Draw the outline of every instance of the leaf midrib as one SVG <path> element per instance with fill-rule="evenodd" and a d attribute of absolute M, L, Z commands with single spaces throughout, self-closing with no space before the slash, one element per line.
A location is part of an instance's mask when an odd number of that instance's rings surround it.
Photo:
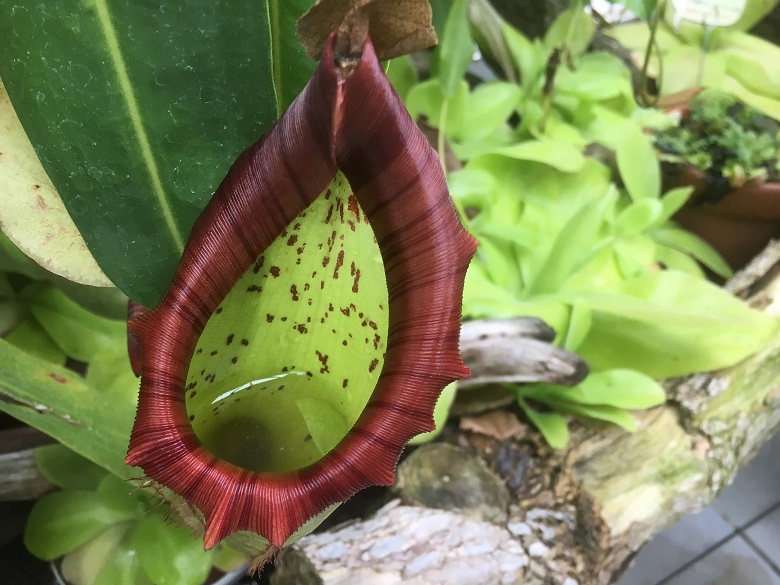
<path fill-rule="evenodd" d="M 267 6 L 268 18 L 271 41 L 271 71 L 277 111 L 277 118 L 281 117 L 284 111 L 283 99 L 281 65 L 281 41 L 279 0 L 267 0 Z"/>
<path fill-rule="evenodd" d="M 175 220 L 170 200 L 163 185 L 161 177 L 143 121 L 143 117 L 127 70 L 117 36 L 111 19 L 106 0 L 96 0 L 95 5 L 98 18 L 112 64 L 114 68 L 140 150 L 142 158 L 150 178 L 153 191 L 157 200 L 170 235 L 179 251 L 184 251 L 184 240 L 178 225 Z"/>

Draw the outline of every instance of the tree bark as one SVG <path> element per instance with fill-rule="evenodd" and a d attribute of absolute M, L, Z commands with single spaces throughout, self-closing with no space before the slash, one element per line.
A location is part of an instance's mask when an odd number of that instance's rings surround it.
<path fill-rule="evenodd" d="M 402 478 L 411 464 L 421 474 L 418 461 L 428 459 L 433 481 L 426 490 L 412 489 L 405 479 L 394 491 L 395 499 L 366 519 L 354 521 L 302 539 L 293 555 L 280 559 L 282 570 L 271 578 L 274 585 L 301 583 L 384 585 L 474 584 L 553 585 L 606 585 L 619 578 L 641 546 L 664 527 L 707 505 L 780 426 L 780 340 L 760 353 L 729 369 L 677 379 L 668 384 L 669 401 L 664 406 L 642 413 L 639 430 L 631 435 L 613 427 L 578 426 L 574 430 L 568 451 L 550 451 L 533 430 L 505 441 L 451 429 L 443 435 L 457 453 L 447 455 L 435 443 L 419 448 L 398 467 Z M 773 314 L 780 310 L 780 244 L 774 243 L 726 287 Z M 461 482 L 472 490 L 474 485 L 491 486 L 475 499 L 459 501 L 454 485 Z M 441 474 L 442 460 L 451 456 L 458 460 L 457 472 Z M 495 496 L 497 480 L 508 497 Z M 305 580 L 290 565 L 305 567 Z M 496 517 L 496 505 L 503 511 Z"/>

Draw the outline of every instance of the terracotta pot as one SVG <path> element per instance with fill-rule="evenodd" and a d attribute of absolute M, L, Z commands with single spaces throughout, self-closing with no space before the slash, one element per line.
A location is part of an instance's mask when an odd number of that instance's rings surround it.
<path fill-rule="evenodd" d="M 693 167 L 688 167 L 682 171 L 674 181 L 672 186 L 680 186 L 689 185 L 694 187 L 694 193 L 688 204 L 675 215 L 674 219 L 684 228 L 700 236 L 712 245 L 725 259 L 733 269 L 741 268 L 760 252 L 772 238 L 780 237 L 780 183 L 747 184 L 733 190 L 716 203 L 711 204 L 701 201 L 706 185 L 706 179 L 703 172 Z"/>

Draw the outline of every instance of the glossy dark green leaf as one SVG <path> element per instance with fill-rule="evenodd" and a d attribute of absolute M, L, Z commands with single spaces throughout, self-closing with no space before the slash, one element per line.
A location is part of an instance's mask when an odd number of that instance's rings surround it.
<path fill-rule="evenodd" d="M 270 0 L 155 2 L 110 3 L 105 0 L 29 4 L 0 0 L 0 73 L 19 116 L 43 164 L 101 268 L 120 289 L 143 304 L 153 307 L 168 285 L 193 222 L 238 154 L 260 136 L 278 116 L 277 99 L 284 107 L 298 91 L 311 68 L 291 33 L 293 22 L 310 2 Z"/>
<path fill-rule="evenodd" d="M 254 9 L 260 8 L 267 3 L 268 21 L 270 29 L 272 72 L 277 105 L 277 112 L 279 116 L 286 110 L 305 86 L 314 70 L 316 63 L 307 57 L 295 34 L 297 20 L 314 4 L 314 0 L 261 0 Z M 236 17 L 240 18 L 232 7 L 229 11 Z"/>
<path fill-rule="evenodd" d="M 447 18 L 452 5 L 451 0 L 429 0 L 432 8 L 432 23 L 440 39 L 442 37 Z"/>
<path fill-rule="evenodd" d="M 0 272 L 0 299 L 4 300 L 16 298 L 16 293 L 13 286 L 12 286 L 7 274 Z"/>

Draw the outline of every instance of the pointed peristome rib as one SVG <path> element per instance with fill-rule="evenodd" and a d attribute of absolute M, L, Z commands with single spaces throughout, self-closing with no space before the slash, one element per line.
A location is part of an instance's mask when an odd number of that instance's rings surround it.
<path fill-rule="evenodd" d="M 260 141 L 240 156 L 194 227 L 172 285 L 158 307 L 130 323 L 143 354 L 141 396 L 126 463 L 141 466 L 149 477 L 191 500 L 206 517 L 205 546 L 209 548 L 233 532 L 245 529 L 262 535 L 278 548 L 312 516 L 368 486 L 393 484 L 398 455 L 411 437 L 434 428 L 431 414 L 443 386 L 468 374 L 458 350 L 463 279 L 477 242 L 462 229 L 451 202 L 440 162 L 385 77 L 369 39 L 357 67 L 345 78 L 334 62 L 331 36 L 316 73 L 293 105 Z M 344 172 L 374 230 L 384 263 L 389 295 L 389 329 L 385 363 L 367 407 L 345 438 L 318 462 L 297 471 L 275 474 L 249 471 L 215 458 L 197 439 L 188 421 L 183 396 L 188 366 L 198 338 L 213 311 L 246 270 L 290 222 L 323 191 L 339 167 Z"/>

